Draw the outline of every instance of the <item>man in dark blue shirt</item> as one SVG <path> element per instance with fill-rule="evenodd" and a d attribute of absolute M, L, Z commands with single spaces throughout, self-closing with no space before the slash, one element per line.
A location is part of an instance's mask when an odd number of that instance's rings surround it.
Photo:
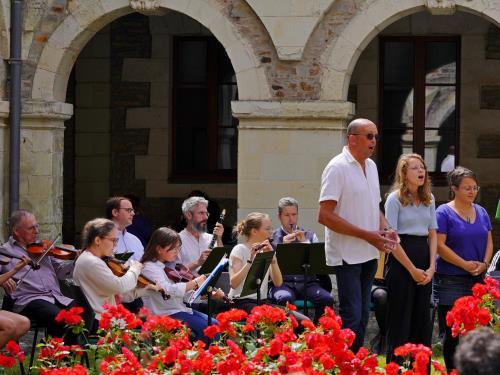
<path fill-rule="evenodd" d="M 315 307 L 315 313 L 314 320 L 316 323 L 324 312 L 325 306 L 333 306 L 333 298 L 331 293 L 321 286 L 316 275 L 309 275 L 305 281 L 303 275 L 283 275 L 283 284 L 279 287 L 271 287 L 271 297 L 277 304 L 286 305 L 287 302 L 292 303 L 297 299 L 303 299 L 305 293 L 307 296 L 307 300 L 313 303 Z M 298 243 L 312 243 L 319 242 L 316 234 L 310 230 L 298 226 L 298 201 L 290 197 L 284 197 L 279 200 L 278 207 L 278 218 L 282 226 L 273 232 L 272 240 L 272 245 L 276 249 L 277 244 Z M 325 278 L 330 278 L 327 274 Z"/>

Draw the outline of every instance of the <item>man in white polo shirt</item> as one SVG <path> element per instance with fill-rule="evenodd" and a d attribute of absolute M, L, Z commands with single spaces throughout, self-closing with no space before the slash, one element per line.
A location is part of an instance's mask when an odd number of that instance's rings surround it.
<path fill-rule="evenodd" d="M 206 233 L 206 227 L 209 214 L 207 210 L 208 202 L 205 198 L 195 196 L 185 200 L 182 205 L 182 212 L 186 220 L 187 224 L 186 228 L 179 233 L 182 243 L 181 251 L 178 256 L 178 261 L 187 267 L 192 271 L 197 271 L 205 261 L 211 251 L 208 247 L 213 237 L 213 235 Z M 222 238 L 224 230 L 222 223 L 216 223 L 213 234 L 217 237 L 215 246 L 219 247 L 223 247 Z"/>
<path fill-rule="evenodd" d="M 384 216 L 379 210 L 380 190 L 376 164 L 369 158 L 375 149 L 378 133 L 376 125 L 367 119 L 355 119 L 347 127 L 347 145 L 343 149 L 342 153 L 334 157 L 325 168 L 322 176 L 319 213 L 318 221 L 325 226 L 325 247 L 327 264 L 335 267 L 337 281 L 340 312 L 344 328 L 349 328 L 357 335 L 352 348 L 356 353 L 363 344 L 366 325 L 368 321 L 371 289 L 380 251 L 389 252 L 397 241 L 394 232 L 383 231 L 388 226 Z"/>

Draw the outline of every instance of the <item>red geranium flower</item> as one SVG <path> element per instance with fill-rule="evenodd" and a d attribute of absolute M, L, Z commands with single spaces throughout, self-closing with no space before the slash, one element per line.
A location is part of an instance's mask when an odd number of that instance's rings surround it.
<path fill-rule="evenodd" d="M 218 326 L 214 325 L 209 325 L 211 326 L 206 327 L 203 332 L 204 332 L 204 335 L 209 338 L 212 339 L 219 333 L 219 329 Z"/>
<path fill-rule="evenodd" d="M 73 307 L 68 310 L 61 309 L 57 315 L 56 314 L 55 320 L 58 322 L 62 322 L 62 321 L 66 324 L 72 326 L 77 325 L 81 323 L 83 319 L 80 315 L 83 313 L 84 309 L 81 307 L 76 306 L 78 307 Z"/>

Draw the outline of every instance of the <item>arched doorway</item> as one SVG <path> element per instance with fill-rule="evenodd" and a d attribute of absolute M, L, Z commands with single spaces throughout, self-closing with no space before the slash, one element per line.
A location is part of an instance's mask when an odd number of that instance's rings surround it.
<path fill-rule="evenodd" d="M 103 214 L 104 201 L 109 195 L 131 193 L 147 198 L 142 203 L 157 225 L 170 223 L 179 210 L 179 202 L 193 189 L 203 190 L 212 197 L 226 199 L 221 203 L 236 215 L 236 123 L 231 116 L 230 101 L 238 98 L 267 98 L 266 80 L 251 49 L 220 11 L 205 1 L 189 9 L 175 0 L 161 3 L 172 9 L 161 8 L 163 15 L 147 16 L 132 13 L 130 8 L 115 3 L 106 5 L 107 9 L 87 9 L 91 7 L 102 8 L 100 4 L 74 3 L 71 12 L 54 31 L 44 47 L 34 76 L 32 98 L 63 101 L 67 97 L 74 102 L 74 117 L 66 129 L 66 144 L 74 154 L 67 150 L 65 160 L 65 237 L 75 235 L 87 219 Z M 196 68 L 191 62 L 201 63 L 200 50 L 205 51 L 207 73 L 204 82 L 192 82 Z M 202 112 L 210 124 L 202 124 L 192 116 Z M 180 125 L 190 121 L 192 130 L 185 133 Z M 200 103 L 199 90 L 209 103 Z M 211 147 L 199 152 L 205 140 Z M 69 78 L 75 60 L 74 78 Z M 73 27 L 76 18 L 81 27 Z M 199 105 L 207 105 L 205 113 Z"/>

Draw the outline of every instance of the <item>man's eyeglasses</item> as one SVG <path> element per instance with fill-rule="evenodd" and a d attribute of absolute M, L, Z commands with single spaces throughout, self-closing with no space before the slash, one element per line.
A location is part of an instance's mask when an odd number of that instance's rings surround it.
<path fill-rule="evenodd" d="M 365 136 L 367 140 L 371 140 L 375 139 L 377 142 L 380 138 L 380 135 L 378 134 L 369 133 L 367 134 L 356 133 L 352 133 L 348 135 L 356 135 L 356 136 L 360 135 Z"/>
<path fill-rule="evenodd" d="M 130 213 L 134 213 L 136 211 L 132 208 L 124 208 L 120 207 L 119 209 L 120 209 L 127 211 L 130 215 Z"/>
<path fill-rule="evenodd" d="M 39 230 L 39 225 L 37 224 L 27 227 L 22 228 L 27 231 L 35 231 Z"/>
<path fill-rule="evenodd" d="M 115 246 L 118 244 L 119 240 L 119 238 L 104 237 L 104 239 L 106 239 L 112 241 Z"/>
<path fill-rule="evenodd" d="M 202 212 L 197 212 L 198 215 L 202 216 L 206 216 L 208 218 L 210 215 L 210 213 L 205 211 L 200 211 Z"/>

